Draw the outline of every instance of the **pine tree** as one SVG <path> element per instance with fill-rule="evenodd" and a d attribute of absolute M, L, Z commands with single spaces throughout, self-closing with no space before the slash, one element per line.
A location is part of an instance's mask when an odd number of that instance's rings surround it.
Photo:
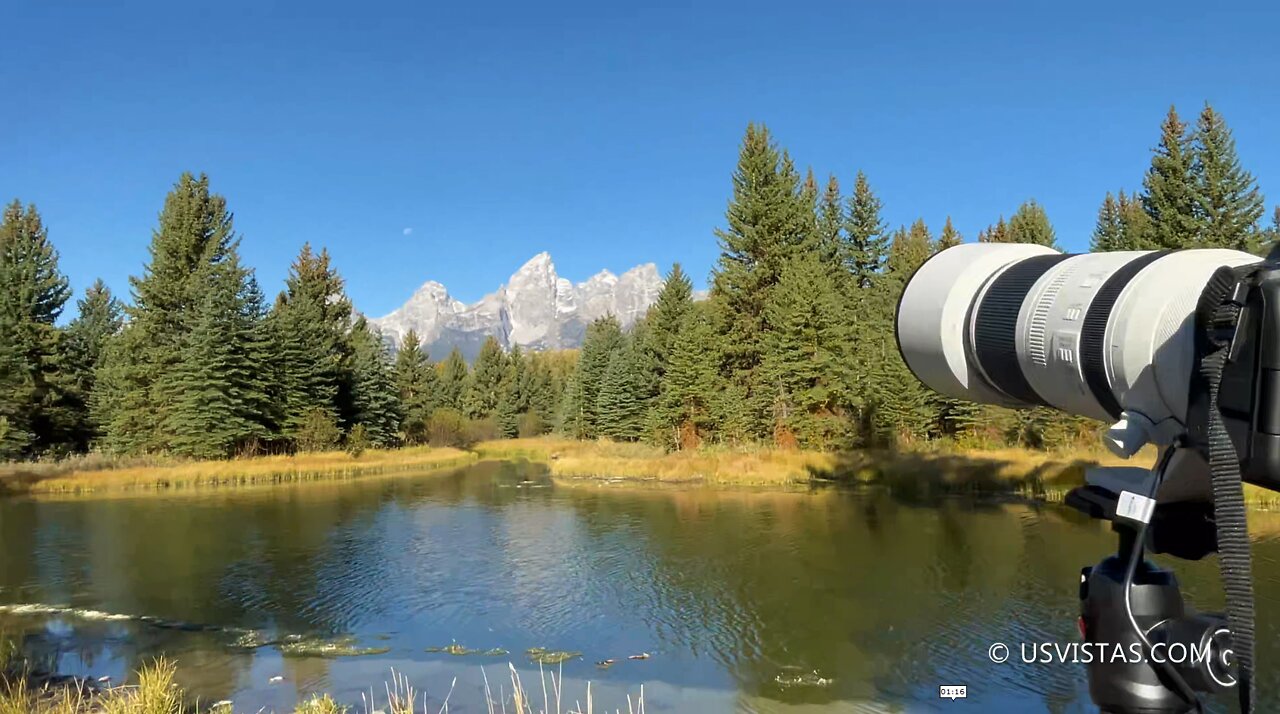
<path fill-rule="evenodd" d="M 528 367 L 525 371 L 525 383 L 521 391 L 527 403 L 527 413 L 536 416 L 537 433 L 542 433 L 555 423 L 558 408 L 562 397 L 563 385 L 559 384 L 551 363 L 553 358 L 545 353 L 532 353 L 528 360 Z"/>
<path fill-rule="evenodd" d="M 439 402 L 441 407 L 461 411 L 463 407 L 463 398 L 467 390 L 467 386 L 470 380 L 468 366 L 460 351 L 455 347 L 441 364 L 439 368 L 440 372 Z"/>
<path fill-rule="evenodd" d="M 1030 199 L 1019 206 L 1010 219 L 1008 225 L 1008 242 L 1037 244 L 1057 248 L 1055 232 L 1043 207 L 1034 200 Z"/>
<path fill-rule="evenodd" d="M 475 361 L 472 375 L 463 398 L 464 412 L 473 419 L 478 419 L 493 416 L 503 391 L 503 386 L 507 365 L 502 349 L 496 338 L 491 336 L 485 340 Z"/>
<path fill-rule="evenodd" d="M 762 436 L 767 426 L 767 395 L 760 389 L 759 374 L 761 336 L 768 330 L 763 309 L 769 292 L 777 283 L 783 266 L 793 255 L 813 247 L 810 240 L 816 229 L 812 206 L 807 204 L 791 161 L 785 153 L 780 155 L 766 128 L 749 125 L 733 178 L 733 197 L 726 212 L 727 228 L 717 231 L 722 253 L 712 276 L 712 292 L 719 307 L 718 326 L 725 339 L 725 371 L 731 380 L 745 391 L 743 408 L 749 432 Z"/>
<path fill-rule="evenodd" d="M 150 259 L 142 276 L 132 278 L 134 304 L 127 309 L 129 323 L 119 339 L 112 340 L 98 374 L 100 398 L 94 400 L 95 418 L 104 427 L 104 444 L 112 450 L 131 453 L 168 451 L 173 436 L 165 426 L 174 423 L 171 413 L 177 400 L 158 385 L 163 379 L 170 378 L 181 362 L 181 351 L 197 320 L 196 309 L 204 298 L 210 269 L 228 261 L 235 244 L 233 221 L 224 198 L 210 192 L 207 176 L 182 175 L 166 198 L 150 247 Z"/>
<path fill-rule="evenodd" d="M 409 443 L 422 443 L 426 438 L 427 425 L 431 414 L 440 406 L 439 377 L 434 366 L 430 362 L 421 347 L 420 341 L 415 331 L 411 330 L 404 337 L 395 359 L 395 380 L 404 415 L 402 426 Z"/>
<path fill-rule="evenodd" d="M 157 379 L 157 391 L 170 395 L 171 405 L 161 426 L 170 452 L 197 458 L 224 458 L 242 450 L 252 451 L 271 435 L 271 402 L 264 378 L 267 346 L 262 295 L 250 271 L 240 266 L 234 243 L 224 261 L 203 267 L 193 281 L 204 286 L 201 298 L 189 315 L 190 330 L 180 339 L 177 362 Z"/>
<path fill-rule="evenodd" d="M 714 414 L 718 395 L 725 386 L 718 375 L 718 339 L 712 320 L 712 307 L 704 303 L 696 303 L 682 316 L 680 332 L 682 338 L 673 345 L 656 404 L 649 414 L 650 430 L 659 436 L 659 442 L 670 448 L 694 448 L 710 435 L 715 427 Z"/>
<path fill-rule="evenodd" d="M 628 336 L 629 351 L 628 360 L 629 377 L 633 400 L 639 413 L 643 415 L 652 409 L 659 393 L 662 375 L 665 369 L 665 359 L 660 355 L 654 334 L 654 325 L 657 321 L 656 315 L 651 311 L 633 325 Z M 638 436 L 645 436 L 645 418 L 638 419 Z"/>
<path fill-rule="evenodd" d="M 912 274 L 933 252 L 934 247 L 932 238 L 927 226 L 922 219 L 917 219 L 909 229 L 900 227 L 894 234 L 886 263 L 887 275 L 892 281 L 891 294 L 903 287 Z"/>
<path fill-rule="evenodd" d="M 505 359 L 505 371 L 503 375 L 501 388 L 504 394 L 508 396 L 517 415 L 529 410 L 529 395 L 527 391 L 529 384 L 529 361 L 524 351 L 519 345 L 513 345 Z"/>
<path fill-rule="evenodd" d="M 951 217 L 947 215 L 944 226 L 934 247 L 934 253 L 938 252 L 963 243 L 963 238 L 959 232 L 954 228 Z"/>
<path fill-rule="evenodd" d="M 1120 250 L 1124 249 L 1124 231 L 1119 204 L 1111 192 L 1107 192 L 1099 211 L 1091 241 L 1090 251 L 1096 252 Z"/>
<path fill-rule="evenodd" d="M 504 438 L 516 438 L 519 434 L 519 413 L 510 393 L 504 391 L 500 397 L 495 410 L 495 417 L 500 435 Z"/>
<path fill-rule="evenodd" d="M 620 350 L 624 337 L 617 319 L 611 315 L 594 320 L 588 327 L 584 339 L 572 388 L 573 392 L 568 398 L 567 430 L 581 438 L 594 438 L 600 435 L 599 400 L 600 391 L 613 353 Z"/>
<path fill-rule="evenodd" d="M 1216 247 L 1258 252 L 1263 241 L 1258 223 L 1265 210 L 1262 196 L 1253 176 L 1242 168 L 1231 132 L 1221 116 L 1207 102 L 1199 117 L 1194 135 L 1196 149 L 1194 175 L 1197 182 L 1195 194 L 1196 204 L 1202 225 L 1201 242 L 1202 247 Z"/>
<path fill-rule="evenodd" d="M 833 270 L 844 272 L 843 258 L 845 250 L 845 241 L 844 234 L 846 219 L 839 184 L 835 176 L 830 175 L 817 210 L 817 233 L 818 253 L 823 265 Z"/>
<path fill-rule="evenodd" d="M 97 280 L 78 303 L 78 315 L 66 328 L 66 345 L 67 357 L 64 368 L 81 405 L 79 422 L 76 428 L 75 446 L 78 451 L 87 450 L 93 441 L 100 436 L 99 426 L 90 418 L 89 405 L 95 394 L 96 371 L 100 365 L 107 341 L 119 334 L 123 327 L 124 305 L 113 296 L 103 281 Z"/>
<path fill-rule="evenodd" d="M 998 222 L 979 232 L 977 240 L 981 243 L 985 242 L 994 243 L 1007 243 L 1014 242 L 1007 223 L 1001 215 Z"/>
<path fill-rule="evenodd" d="M 671 352 L 677 341 L 684 338 L 679 333 L 684 317 L 692 307 L 692 285 L 679 263 L 675 263 L 666 276 L 662 290 L 642 321 L 633 328 L 635 382 L 636 396 L 641 408 L 647 413 L 654 408 L 660 392 L 662 380 L 669 362 Z"/>
<path fill-rule="evenodd" d="M 800 191 L 801 202 L 813 219 L 809 232 L 811 238 L 818 239 L 818 206 L 819 194 L 816 180 L 812 167 L 808 167 Z"/>
<path fill-rule="evenodd" d="M 83 421 L 83 405 L 63 375 L 64 350 L 63 335 L 54 325 L 71 293 L 67 279 L 59 270 L 57 252 L 50 241 L 40 216 L 33 205 L 25 206 L 15 200 L 0 214 L 0 343 L 5 343 L 4 355 L 0 355 L 0 394 L 7 435 L 2 441 L 9 446 L 0 446 L 10 456 L 31 456 L 50 451 L 64 451 L 74 446 L 77 424 Z"/>
<path fill-rule="evenodd" d="M 631 441 L 639 438 L 643 427 L 643 404 L 636 398 L 637 382 L 634 342 L 624 339 L 615 348 L 609 356 L 607 367 L 601 380 L 596 409 L 599 434 L 616 440 Z"/>
<path fill-rule="evenodd" d="M 1145 209 L 1141 200 L 1136 194 L 1127 195 L 1122 189 L 1118 195 L 1118 206 L 1121 229 L 1121 249 L 1128 250 L 1149 250 L 1156 248 L 1152 234 L 1151 220 Z"/>
<path fill-rule="evenodd" d="M 1150 220 L 1150 236 L 1154 247 L 1170 249 L 1197 246 L 1203 227 L 1199 214 L 1194 159 L 1195 151 L 1185 123 L 1181 122 L 1175 108 L 1171 106 L 1161 128 L 1161 140 L 1154 152 L 1151 165 L 1144 179 L 1144 191 L 1141 197 L 1142 204 Z"/>
<path fill-rule="evenodd" d="M 679 332 L 684 318 L 693 305 L 692 294 L 692 284 L 679 263 L 674 263 L 666 276 L 663 286 L 654 304 L 648 312 L 652 345 L 660 365 L 665 366 L 674 344 L 682 338 Z"/>
<path fill-rule="evenodd" d="M 868 422 L 872 433 L 866 436 L 876 441 L 893 444 L 899 441 L 924 438 L 937 418 L 937 406 L 932 395 L 913 375 L 902 360 L 890 328 L 868 338 L 869 344 L 863 348 L 872 354 L 866 368 L 870 374 L 869 400 L 872 404 L 863 419 Z M 880 306 L 886 306 L 890 320 L 895 299 L 915 270 L 931 255 L 932 241 L 923 221 L 917 220 L 910 230 L 900 229 L 896 232 L 890 247 L 887 272 L 880 300 Z"/>
<path fill-rule="evenodd" d="M 1091 241 L 1091 251 L 1147 250 L 1153 247 L 1150 235 L 1150 219 L 1136 196 L 1131 197 L 1122 190 L 1118 193 L 1118 198 L 1108 192 L 1100 208 Z"/>
<path fill-rule="evenodd" d="M 801 445 L 810 448 L 824 449 L 847 443 L 849 422 L 843 408 L 853 399 L 851 374 L 852 327 L 837 285 L 830 272 L 819 263 L 816 255 L 798 257 L 789 264 L 765 309 L 773 327 L 766 342 L 764 371 L 772 390 L 774 442 L 781 446 Z"/>
<path fill-rule="evenodd" d="M 280 399 L 284 434 L 292 437 L 311 417 L 312 411 L 319 410 L 337 417 L 350 399 L 351 350 L 348 340 L 352 311 L 351 303 L 345 294 L 343 280 L 331 266 L 327 250 L 314 254 L 309 244 L 304 244 L 287 277 L 285 290 L 278 296 L 269 319 L 278 357 Z"/>
<path fill-rule="evenodd" d="M 887 226 L 881 219 L 882 203 L 872 190 L 865 174 L 859 170 L 856 177 L 853 195 L 849 199 L 846 229 L 846 244 L 844 252 L 844 260 L 848 272 L 854 276 L 855 284 L 862 288 L 869 288 L 883 269 L 887 256 L 889 241 Z"/>
<path fill-rule="evenodd" d="M 401 417 L 401 408 L 395 384 L 394 366 L 380 334 L 370 327 L 364 317 L 359 317 L 351 329 L 350 341 L 352 352 L 352 426 L 363 425 L 366 430 L 370 443 L 377 447 L 389 447 L 396 443 Z"/>

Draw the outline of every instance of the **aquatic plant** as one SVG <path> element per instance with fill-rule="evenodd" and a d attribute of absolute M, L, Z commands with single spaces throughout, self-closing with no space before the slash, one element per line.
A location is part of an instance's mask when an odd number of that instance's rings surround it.
<path fill-rule="evenodd" d="M 569 660 L 582 657 L 582 653 L 577 651 L 569 651 L 551 650 L 541 647 L 533 647 L 526 650 L 528 656 L 530 661 L 542 665 L 557 665 Z"/>
<path fill-rule="evenodd" d="M 445 653 L 456 656 L 463 656 L 474 655 L 490 657 L 497 656 L 504 656 L 510 653 L 505 649 L 497 647 L 485 650 L 468 648 L 455 642 L 447 646 L 443 647 L 434 646 L 425 648 L 425 651 L 431 653 Z"/>
<path fill-rule="evenodd" d="M 327 638 L 291 635 L 277 645 L 283 656 L 290 657 L 321 657 L 326 658 L 375 655 L 384 654 L 390 651 L 390 647 L 362 647 L 357 645 L 356 637 L 346 636 L 334 638 Z"/>

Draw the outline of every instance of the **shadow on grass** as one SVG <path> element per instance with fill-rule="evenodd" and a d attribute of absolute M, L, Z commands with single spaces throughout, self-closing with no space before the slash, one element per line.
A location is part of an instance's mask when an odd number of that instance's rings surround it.
<path fill-rule="evenodd" d="M 17 495 L 29 492 L 31 486 L 46 477 L 35 471 L 19 469 L 10 469 L 0 474 L 0 497 Z"/>
<path fill-rule="evenodd" d="M 871 450 L 838 454 L 828 465 L 806 467 L 811 480 L 849 486 L 878 486 L 905 500 L 926 501 L 953 495 L 1013 495 L 1048 501 L 1059 501 L 1074 487 L 1083 484 L 1086 469 L 1099 465 L 1099 460 L 1088 456 L 1020 451 L 990 452 L 943 452 Z"/>

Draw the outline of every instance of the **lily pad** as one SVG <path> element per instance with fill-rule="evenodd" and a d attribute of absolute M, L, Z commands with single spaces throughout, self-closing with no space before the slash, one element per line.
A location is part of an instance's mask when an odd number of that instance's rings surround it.
<path fill-rule="evenodd" d="M 257 630 L 244 630 L 227 646 L 232 649 L 251 650 L 274 644 L 277 644 L 277 640 L 273 639 L 264 632 Z"/>
<path fill-rule="evenodd" d="M 785 671 L 775 676 L 775 682 L 783 688 L 802 687 L 828 687 L 835 681 L 831 678 L 821 675 L 818 670 L 806 671 L 799 668 L 785 668 Z"/>
<path fill-rule="evenodd" d="M 445 653 L 456 656 L 467 656 L 471 655 L 486 656 L 501 656 L 509 654 L 507 650 L 500 648 L 494 648 L 486 650 L 468 648 L 455 642 L 445 647 L 438 647 L 434 646 L 425 648 L 425 652 L 438 653 Z"/>
<path fill-rule="evenodd" d="M 583 653 L 576 651 L 569 651 L 551 650 L 541 647 L 533 647 L 525 651 L 531 662 L 547 665 L 554 665 L 563 663 L 563 662 L 581 657 Z"/>
<path fill-rule="evenodd" d="M 330 639 L 291 636 L 278 646 L 282 654 L 288 657 L 322 657 L 326 658 L 356 656 L 364 656 L 384 654 L 390 651 L 390 647 L 361 647 L 357 645 L 354 637 L 349 636 Z"/>

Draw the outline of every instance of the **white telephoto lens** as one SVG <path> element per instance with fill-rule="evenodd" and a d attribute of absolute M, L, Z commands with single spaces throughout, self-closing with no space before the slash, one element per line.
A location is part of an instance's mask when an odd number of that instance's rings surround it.
<path fill-rule="evenodd" d="M 1010 265 L 1029 257 L 1060 254 L 1045 246 L 1022 244 L 976 243 L 958 245 L 934 255 L 919 268 L 906 285 L 898 305 L 896 326 L 899 348 L 909 368 L 923 383 L 942 394 L 979 402 L 1017 406 L 1019 402 L 990 387 L 970 354 L 968 332 L 976 299 L 992 278 Z"/>
<path fill-rule="evenodd" d="M 1125 412 L 1141 414 L 1153 423 L 1185 423 L 1194 349 L 1194 311 L 1201 292 L 1216 268 L 1258 262 L 1258 257 L 1234 250 L 1206 249 L 1156 252 L 1142 251 L 1065 255 L 1042 246 L 1013 244 L 967 244 L 948 249 L 931 258 L 909 279 L 896 312 L 899 347 L 908 366 L 922 382 L 941 393 L 978 402 L 1018 406 L 1046 405 L 1073 414 L 1105 420 L 1117 419 Z"/>

